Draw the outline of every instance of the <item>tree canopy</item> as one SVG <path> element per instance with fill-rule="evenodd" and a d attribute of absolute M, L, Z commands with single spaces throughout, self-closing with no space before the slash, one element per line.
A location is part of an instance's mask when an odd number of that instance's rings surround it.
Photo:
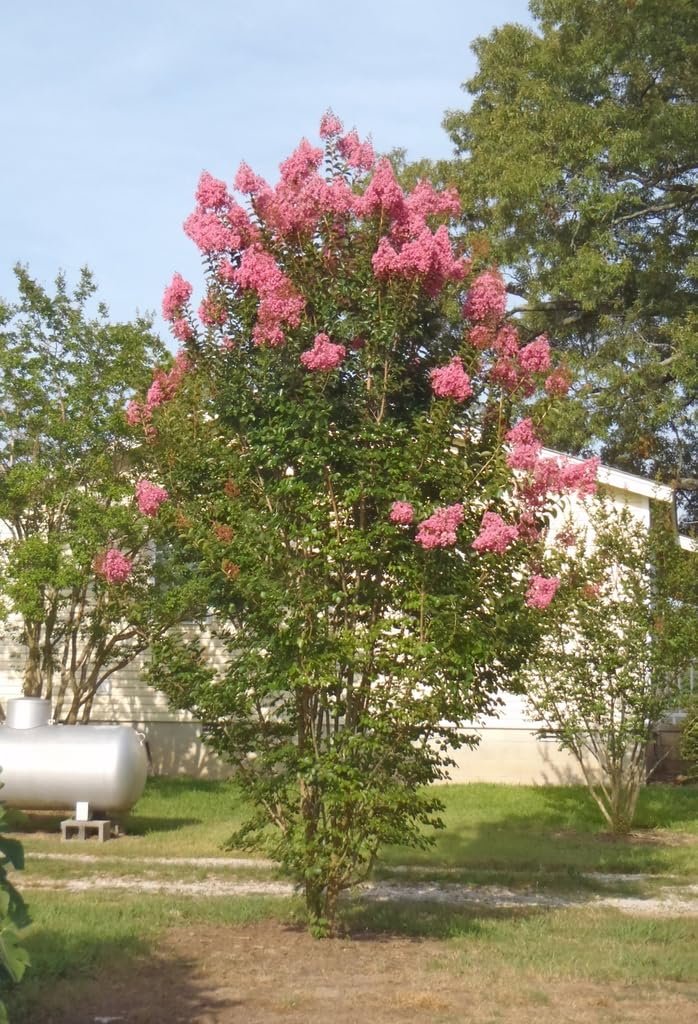
<path fill-rule="evenodd" d="M 106 308 L 95 303 L 95 284 L 86 269 L 72 293 L 61 274 L 52 295 L 21 266 L 16 267 L 18 301 L 0 305 L 0 604 L 5 626 L 24 652 L 24 694 L 50 698 L 57 719 L 88 721 L 96 691 L 105 680 L 146 648 L 151 633 L 167 627 L 189 606 L 193 583 L 185 581 L 163 547 L 158 555 L 156 581 L 151 547 L 159 493 L 146 478 L 145 447 L 124 414 L 125 400 L 151 378 L 153 361 L 166 353 L 146 321 L 110 324 Z"/>
<path fill-rule="evenodd" d="M 155 648 L 150 679 L 202 722 L 209 742 L 232 763 L 257 812 L 237 841 L 267 848 L 304 887 L 311 921 L 333 923 L 339 891 L 366 876 L 381 843 L 428 843 L 423 826 L 434 821 L 439 798 L 420 787 L 445 775 L 449 748 L 469 741 L 466 723 L 496 702 L 496 690 L 531 648 L 539 614 L 553 600 L 556 583 L 539 574 L 539 545 L 546 512 L 563 491 L 594 488 L 596 464 L 567 464 L 543 457 L 530 420 L 511 429 L 511 395 L 540 390 L 549 409 L 567 389 L 544 338 L 520 347 L 516 330 L 505 322 L 505 283 L 496 272 L 473 273 L 460 239 L 448 230 L 459 208 L 457 196 L 423 181 L 401 189 L 390 164 L 328 113 L 322 122 L 323 149 L 303 141 L 280 168 L 280 180 L 272 186 L 243 164 L 234 179 L 239 201 L 225 183 L 204 172 L 185 229 L 203 253 L 206 287 L 197 312 L 191 285 L 176 273 L 163 298 L 163 313 L 185 348 L 187 369 L 173 392 L 150 391 L 130 409 L 141 420 L 161 482 L 170 494 L 182 560 L 207 577 L 224 658 L 212 659 L 201 642 L 172 636 Z"/>
<path fill-rule="evenodd" d="M 473 43 L 479 69 L 465 85 L 473 100 L 469 111 L 449 111 L 444 124 L 455 144 L 459 161 L 441 173 L 457 177 L 472 235 L 485 235 L 493 257 L 507 272 L 510 292 L 531 336 L 545 329 L 555 344 L 565 349 L 577 374 L 573 401 L 546 419 L 546 441 L 557 447 L 574 452 L 593 448 L 609 464 L 693 489 L 698 485 L 695 406 L 698 381 L 698 312 L 696 308 L 698 177 L 698 7 L 690 0 L 532 0 L 533 28 L 509 23 Z"/>

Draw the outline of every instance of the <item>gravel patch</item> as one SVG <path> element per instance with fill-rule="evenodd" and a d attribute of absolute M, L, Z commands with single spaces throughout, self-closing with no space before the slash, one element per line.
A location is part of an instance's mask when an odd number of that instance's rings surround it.
<path fill-rule="evenodd" d="M 384 882 L 365 883 L 355 891 L 359 898 L 379 902 L 402 902 L 433 903 L 454 906 L 482 906 L 498 908 L 560 908 L 586 906 L 616 909 L 628 914 L 658 916 L 698 916 L 698 886 L 693 885 L 680 892 L 663 892 L 647 898 L 582 894 L 576 895 L 555 895 L 547 893 L 514 891 L 505 887 L 456 885 L 431 883 L 408 884 Z M 237 881 L 214 878 L 189 882 L 126 876 L 95 875 L 90 877 L 67 879 L 27 878 L 22 889 L 39 889 L 79 893 L 98 890 L 117 890 L 138 893 L 185 895 L 204 897 L 229 897 L 254 895 L 278 897 L 289 897 L 297 890 L 291 883 L 280 881 Z"/>

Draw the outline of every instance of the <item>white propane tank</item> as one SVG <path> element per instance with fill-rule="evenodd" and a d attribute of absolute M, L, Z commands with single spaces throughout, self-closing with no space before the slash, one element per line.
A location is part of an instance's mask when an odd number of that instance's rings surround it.
<path fill-rule="evenodd" d="M 24 809 L 74 809 L 77 802 L 88 802 L 91 807 L 105 812 L 126 811 L 132 807 L 142 793 L 147 778 L 147 755 L 143 738 L 128 726 L 50 724 L 50 701 L 39 698 L 18 698 L 7 701 L 5 724 L 0 726 L 0 801 L 8 806 Z"/>

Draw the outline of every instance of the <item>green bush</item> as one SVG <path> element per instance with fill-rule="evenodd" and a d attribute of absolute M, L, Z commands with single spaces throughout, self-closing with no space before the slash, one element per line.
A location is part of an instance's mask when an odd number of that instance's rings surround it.
<path fill-rule="evenodd" d="M 24 865 L 24 856 L 22 844 L 18 841 L 2 835 L 6 828 L 4 808 L 0 804 L 0 1024 L 6 1024 L 8 1018 L 3 997 L 8 983 L 16 983 L 20 981 L 29 963 L 28 954 L 19 941 L 17 928 L 28 923 L 25 904 L 8 877 L 8 866 L 21 870 Z"/>

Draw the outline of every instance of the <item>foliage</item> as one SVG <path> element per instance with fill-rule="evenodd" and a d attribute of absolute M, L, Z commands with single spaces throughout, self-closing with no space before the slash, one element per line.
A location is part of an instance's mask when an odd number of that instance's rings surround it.
<path fill-rule="evenodd" d="M 479 68 L 466 87 L 473 98 L 469 111 L 449 111 L 444 122 L 461 159 L 440 171 L 448 180 L 456 177 L 469 214 L 468 229 L 511 276 L 509 286 L 530 336 L 546 329 L 566 353 L 578 377 L 573 400 L 546 419 L 546 442 L 574 453 L 591 446 L 609 464 L 694 488 L 698 485 L 696 425 L 696 263 L 698 191 L 698 10 L 691 0 L 531 0 L 535 28 L 508 23 L 473 44 Z"/>
<path fill-rule="evenodd" d="M 686 763 L 686 775 L 692 781 L 698 782 L 698 694 L 692 694 L 684 704 L 685 716 L 682 723 L 682 729 L 679 747 L 680 756 Z"/>
<path fill-rule="evenodd" d="M 648 744 L 653 726 L 677 703 L 681 676 L 692 657 L 692 647 L 698 625 L 698 609 L 676 600 L 676 592 L 684 593 L 682 578 L 695 578 L 695 557 L 679 548 L 672 533 L 660 525 L 648 533 L 627 508 L 615 511 L 602 504 L 591 513 L 592 536 L 577 535 L 568 525 L 558 536 L 558 553 L 550 556 L 562 581 L 556 599 L 556 613 L 550 616 L 539 648 L 524 672 L 527 696 L 537 716 L 556 733 L 560 745 L 574 755 L 606 822 L 615 833 L 626 833 L 632 828 L 639 791 L 646 778 Z"/>
<path fill-rule="evenodd" d="M 86 269 L 72 295 L 61 275 L 52 296 L 19 265 L 16 269 L 18 303 L 0 306 L 0 525 L 0 594 L 6 618 L 5 629 L 26 651 L 24 694 L 51 698 L 56 719 L 88 721 L 96 690 L 114 671 L 128 664 L 147 644 L 149 635 L 171 624 L 191 602 L 191 584 L 177 586 L 178 567 L 162 554 L 157 561 L 158 586 L 153 586 L 153 565 L 147 546 L 155 532 L 154 519 L 142 514 L 134 502 L 134 489 L 144 470 L 143 453 L 123 415 L 124 399 L 149 377 L 153 358 L 164 351 L 145 321 L 110 325 L 104 306 L 89 315 L 95 287 Z"/>
<path fill-rule="evenodd" d="M 1 835 L 7 828 L 4 819 L 4 809 L 0 805 L 0 992 L 4 988 L 8 979 L 15 983 L 20 981 L 29 963 L 29 956 L 19 941 L 17 927 L 27 925 L 27 916 L 23 900 L 8 877 L 7 870 L 9 866 L 19 871 L 24 865 L 23 849 L 21 843 L 14 839 Z M 6 1022 L 8 1018 L 4 1001 L 0 997 L 0 1022 Z"/>
<path fill-rule="evenodd" d="M 529 651 L 537 614 L 525 607 L 530 560 L 549 501 L 539 488 L 520 493 L 506 459 L 510 391 L 541 386 L 551 373 L 547 341 L 531 351 L 519 350 L 515 332 L 504 324 L 504 289 L 498 274 L 482 274 L 472 283 L 462 317 L 462 284 L 470 265 L 449 236 L 446 223 L 457 210 L 457 198 L 424 182 L 403 193 L 387 160 L 376 163 L 369 146 L 327 114 L 325 153 L 304 141 L 282 165 L 280 182 L 273 188 L 242 164 L 234 183 L 247 197 L 247 210 L 232 198 L 224 184 L 204 172 L 185 229 L 203 252 L 208 287 L 196 320 L 189 305 L 192 287 L 176 274 L 163 299 L 163 312 L 186 347 L 187 369 L 170 401 L 137 405 L 162 479 L 176 506 L 182 559 L 208 576 L 224 663 L 212 664 L 201 641 L 173 634 L 154 648 L 149 678 L 204 724 L 206 738 L 233 764 L 257 811 L 233 841 L 267 848 L 302 885 L 315 930 L 332 927 L 339 892 L 365 877 L 383 843 L 427 844 L 424 825 L 437 824 L 438 798 L 423 786 L 447 774 L 447 747 L 471 741 L 459 727 L 493 705 L 496 688 Z M 587 485 L 590 466 L 574 473 L 551 462 L 547 481 L 556 492 Z"/>

